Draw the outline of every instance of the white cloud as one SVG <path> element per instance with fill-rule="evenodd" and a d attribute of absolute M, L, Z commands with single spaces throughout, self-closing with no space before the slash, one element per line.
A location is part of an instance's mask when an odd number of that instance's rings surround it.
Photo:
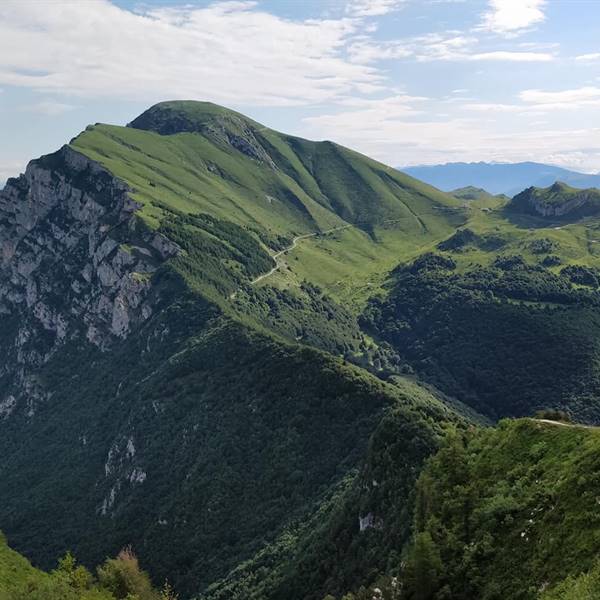
<path fill-rule="evenodd" d="M 503 113 L 514 113 L 526 111 L 527 107 L 523 105 L 496 103 L 467 103 L 462 106 L 463 109 L 468 111 L 485 112 L 490 114 L 502 112 Z"/>
<path fill-rule="evenodd" d="M 476 37 L 468 36 L 456 31 L 440 33 L 434 33 L 399 41 L 377 42 L 370 39 L 364 39 L 349 44 L 348 52 L 353 61 L 362 64 L 374 63 L 383 60 L 414 59 L 420 62 L 443 61 L 494 61 L 517 62 L 545 62 L 554 60 L 556 56 L 547 52 L 542 52 L 499 50 L 481 52 L 476 49 L 479 41 Z"/>
<path fill-rule="evenodd" d="M 561 109 L 578 109 L 582 107 L 600 105 L 600 88 L 591 86 L 559 91 L 546 91 L 534 89 L 524 90 L 519 94 L 519 98 L 524 102 L 546 110 Z"/>
<path fill-rule="evenodd" d="M 543 10 L 546 4 L 546 0 L 489 0 L 489 10 L 484 14 L 480 28 L 486 30 L 503 35 L 517 35 L 528 28 L 543 21 L 545 17 Z"/>
<path fill-rule="evenodd" d="M 524 90 L 518 94 L 519 103 L 480 103 L 476 102 L 464 104 L 462 108 L 468 111 L 492 113 L 521 113 L 530 117 L 535 114 L 542 114 L 559 110 L 578 110 L 600 106 L 600 88 L 591 86 L 575 89 L 556 91 L 547 91 L 534 89 Z"/>
<path fill-rule="evenodd" d="M 414 50 L 407 45 L 397 42 L 379 43 L 375 43 L 369 40 L 353 42 L 348 49 L 348 53 L 354 63 L 365 64 L 386 60 L 402 59 L 414 56 Z"/>
<path fill-rule="evenodd" d="M 581 61 L 595 61 L 600 59 L 600 52 L 595 52 L 597 53 L 591 53 L 575 56 L 576 60 Z"/>
<path fill-rule="evenodd" d="M 497 51 L 489 51 L 491 52 L 477 53 L 468 56 L 468 60 L 481 61 L 501 61 L 524 62 L 545 62 L 554 60 L 554 55 L 548 53 L 530 52 Z"/>
<path fill-rule="evenodd" d="M 384 108 L 380 108 L 375 104 L 311 118 L 304 120 L 315 137 L 334 139 L 389 164 L 401 165 L 455 161 L 516 161 L 533 160 L 592 170 L 600 168 L 600 128 L 540 128 L 539 122 L 533 127 L 526 121 L 514 121 L 504 112 L 513 112 L 512 108 L 503 109 L 504 105 L 481 105 L 481 113 L 467 117 L 454 115 L 434 117 L 426 101 L 421 110 L 402 114 L 406 100 L 398 102 L 395 110 L 389 110 L 397 103 L 392 97 L 381 101 Z"/>
<path fill-rule="evenodd" d="M 405 2 L 405 0 L 352 0 L 347 7 L 347 13 L 357 17 L 364 17 L 381 16 L 400 9 Z"/>
<path fill-rule="evenodd" d="M 90 2 L 23 2 L 19 0 L 3 0 L 0 4 L 0 84 L 23 86 L 41 91 L 85 96 L 151 100 L 170 98 L 193 98 L 233 104 L 288 105 L 325 102 L 356 91 L 367 92 L 379 89 L 382 78 L 378 71 L 367 65 L 354 63 L 343 56 L 343 50 L 360 25 L 360 21 L 353 18 L 292 21 L 264 12 L 250 2 L 224 2 L 201 8 L 154 9 L 137 14 L 122 9 L 105 0 Z"/>

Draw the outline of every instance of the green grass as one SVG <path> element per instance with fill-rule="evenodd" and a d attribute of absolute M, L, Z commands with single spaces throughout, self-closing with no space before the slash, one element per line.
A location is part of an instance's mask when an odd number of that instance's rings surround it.
<path fill-rule="evenodd" d="M 152 227 L 159 227 L 165 218 L 165 208 L 191 214 L 205 213 L 270 236 L 291 236 L 352 224 L 354 231 L 303 241 L 294 254 L 291 275 L 283 285 L 294 284 L 305 278 L 322 285 L 338 298 L 363 299 L 371 285 L 381 283 L 384 273 L 400 260 L 414 256 L 419 250 L 441 240 L 466 218 L 460 202 L 452 197 L 364 156 L 330 142 L 312 142 L 273 131 L 231 111 L 205 103 L 183 103 L 160 104 L 126 128 L 107 125 L 93 125 L 70 143 L 74 149 L 97 161 L 131 186 L 133 197 L 143 205 L 139 215 Z M 166 129 L 176 127 L 169 136 L 156 133 Z M 249 151 L 240 150 L 240 139 Z"/>
<path fill-rule="evenodd" d="M 0 533 L 0 600 L 8 600 L 19 591 L 23 590 L 28 581 L 32 581 L 38 583 L 44 583 L 47 578 L 46 574 L 33 567 L 29 561 L 21 555 L 11 549 L 8 545 L 6 539 L 2 533 Z"/>

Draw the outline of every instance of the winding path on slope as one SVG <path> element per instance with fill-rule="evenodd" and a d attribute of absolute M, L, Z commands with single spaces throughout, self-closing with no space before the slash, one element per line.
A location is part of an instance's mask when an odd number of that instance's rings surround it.
<path fill-rule="evenodd" d="M 283 262 L 278 260 L 281 256 L 294 249 L 301 240 L 319 235 L 323 235 L 350 228 L 355 226 L 349 223 L 348 225 L 340 226 L 319 232 L 315 232 L 294 237 L 291 245 L 279 251 L 271 256 L 276 264 L 270 271 L 259 276 L 250 282 L 252 286 L 272 275 L 281 268 Z"/>
<path fill-rule="evenodd" d="M 284 263 L 278 259 L 295 248 L 300 241 L 306 239 L 320 235 L 324 235 L 351 228 L 357 227 L 361 222 L 343 225 L 326 230 L 300 235 L 293 238 L 291 245 L 271 255 L 276 264 L 271 270 L 261 275 L 250 281 L 250 285 L 254 285 L 271 276 L 281 268 Z M 384 220 L 380 223 L 386 224 L 399 222 L 409 217 L 405 217 L 401 218 Z M 236 297 L 237 291 L 229 295 L 229 299 L 233 299 Z"/>
<path fill-rule="evenodd" d="M 597 429 L 599 429 L 595 426 L 587 425 L 575 423 L 571 423 L 546 419 L 531 419 L 535 422 L 547 424 L 557 426 L 572 428 Z"/>

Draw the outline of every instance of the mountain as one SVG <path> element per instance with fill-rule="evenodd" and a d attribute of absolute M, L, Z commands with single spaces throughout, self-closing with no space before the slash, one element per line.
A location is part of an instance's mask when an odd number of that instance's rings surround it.
<path fill-rule="evenodd" d="M 573 188 L 562 182 L 557 182 L 546 188 L 528 188 L 515 196 L 506 208 L 512 212 L 527 214 L 556 219 L 579 219 L 600 214 L 600 189 L 590 189 L 582 190 Z"/>
<path fill-rule="evenodd" d="M 56 152 L 30 162 L 25 173 L 8 181 L 0 199 L 0 525 L 12 547 L 38 567 L 50 570 L 69 549 L 90 569 L 131 545 L 156 586 L 168 579 L 182 599 L 317 600 L 374 585 L 379 579 L 397 575 L 413 544 L 419 473 L 454 432 L 484 431 L 499 418 L 529 416 L 538 409 L 560 409 L 579 422 L 599 423 L 600 256 L 594 243 L 600 220 L 576 214 L 563 223 L 509 210 L 504 199 L 469 190 L 474 199 L 450 195 L 333 142 L 313 142 L 277 132 L 231 110 L 208 103 L 167 101 L 149 109 L 125 127 L 95 123 Z"/>
<path fill-rule="evenodd" d="M 477 200 L 483 200 L 497 203 L 499 201 L 506 201 L 510 199 L 504 194 L 499 194 L 495 195 L 491 194 L 482 188 L 477 188 L 473 186 L 467 186 L 465 187 L 456 189 L 448 192 L 453 196 L 459 199 L 470 201 Z"/>
<path fill-rule="evenodd" d="M 443 190 L 450 191 L 454 189 L 469 186 L 482 188 L 493 194 L 504 194 L 512 196 L 524 189 L 532 186 L 543 187 L 549 186 L 556 181 L 562 181 L 574 187 L 583 188 L 600 187 L 600 174 L 585 174 L 555 166 L 532 162 L 510 163 L 463 163 L 459 162 L 436 165 L 426 165 L 400 168 L 402 171 Z"/>
<path fill-rule="evenodd" d="M 368 371 L 381 370 L 386 353 L 362 334 L 356 318 L 365 294 L 375 289 L 401 254 L 410 255 L 448 235 L 466 216 L 456 199 L 331 142 L 313 143 L 274 132 L 232 111 L 204 103 L 166 103 L 149 110 L 127 128 L 95 124 L 57 152 L 30 163 L 25 174 L 9 181 L 0 196 L 0 310 L 1 326 L 0 467 L 0 525 L 15 548 L 46 569 L 69 548 L 87 565 L 94 565 L 131 543 L 158 583 L 168 577 L 185 598 L 223 577 L 295 525 L 309 519 L 341 482 L 353 483 L 366 456 L 369 440 L 385 413 L 393 410 L 397 424 L 426 440 L 416 459 L 408 447 L 404 493 L 407 498 L 419 464 L 435 446 L 437 422 L 459 418 L 454 411 L 417 384 L 384 382 Z M 361 507 L 352 504 L 352 524 L 359 519 Z M 398 529 L 408 539 L 407 520 Z M 347 362 L 363 362 L 368 370 Z"/>

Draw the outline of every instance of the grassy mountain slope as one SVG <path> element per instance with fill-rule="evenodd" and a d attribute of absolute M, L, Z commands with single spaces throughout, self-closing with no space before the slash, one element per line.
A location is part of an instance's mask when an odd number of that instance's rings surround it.
<path fill-rule="evenodd" d="M 397 263 L 398 258 L 417 247 L 430 245 L 446 236 L 455 224 L 464 220 L 460 203 L 450 196 L 364 156 L 330 142 L 312 142 L 273 131 L 237 113 L 209 103 L 191 102 L 173 102 L 156 105 L 125 128 L 106 125 L 93 125 L 70 143 L 74 149 L 99 162 L 133 188 L 133 197 L 143 204 L 141 214 L 152 227 L 159 227 L 171 209 L 188 214 L 206 213 L 241 226 L 258 237 L 265 247 L 274 250 L 289 246 L 292 236 L 347 227 L 332 235 L 306 241 L 299 246 L 291 277 L 278 277 L 284 287 L 306 277 L 344 296 L 349 296 L 371 279 L 383 279 L 383 274 Z"/>

